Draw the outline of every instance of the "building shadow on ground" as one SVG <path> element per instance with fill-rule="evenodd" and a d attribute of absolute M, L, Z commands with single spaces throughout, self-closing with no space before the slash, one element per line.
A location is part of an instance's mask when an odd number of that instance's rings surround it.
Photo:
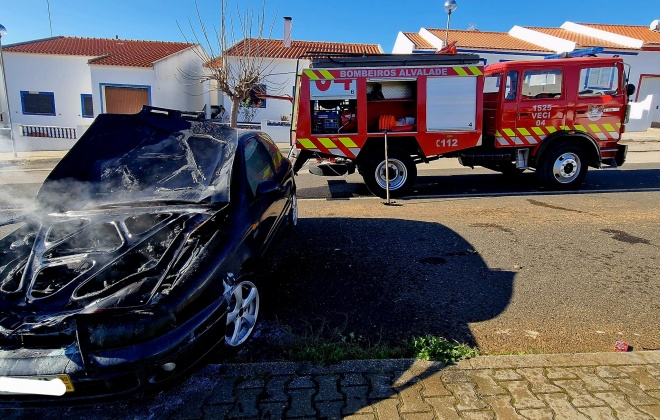
<path fill-rule="evenodd" d="M 492 319 L 506 308 L 512 296 L 514 272 L 490 269 L 474 247 L 459 235 L 442 224 L 398 219 L 338 218 L 303 218 L 294 234 L 285 239 L 274 252 L 263 279 L 262 305 L 266 308 L 263 317 L 272 328 L 255 337 L 256 345 L 247 347 L 243 355 L 246 361 L 278 360 L 279 328 L 299 335 L 320 333 L 321 329 L 340 332 L 345 336 L 360 337 L 369 343 L 396 344 L 415 336 L 433 335 L 473 346 L 478 346 L 467 324 Z"/>

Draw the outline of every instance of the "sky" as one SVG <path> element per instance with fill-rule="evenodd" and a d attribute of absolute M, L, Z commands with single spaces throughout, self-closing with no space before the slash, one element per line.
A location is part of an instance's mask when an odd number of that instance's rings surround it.
<path fill-rule="evenodd" d="M 190 22 L 198 34 L 200 25 L 194 0 L 0 0 L 0 24 L 5 26 L 7 33 L 1 40 L 4 45 L 62 35 L 66 36 L 147 40 L 184 42 L 193 40 Z M 266 37 L 281 39 L 283 35 L 283 16 L 293 17 L 292 39 L 297 40 L 380 44 L 386 54 L 391 51 L 399 31 L 418 32 L 420 28 L 445 28 L 448 19 L 443 7 L 444 0 L 357 0 L 329 1 L 275 0 L 226 0 L 233 15 L 238 11 L 252 10 L 257 15 L 265 8 Z M 660 19 L 660 0 L 555 0 L 551 1 L 531 0 L 457 0 L 458 7 L 451 16 L 451 29 L 467 29 L 471 26 L 482 31 L 498 31 L 507 32 L 515 25 L 524 26 L 559 27 L 563 22 L 639 25 L 648 26 L 654 19 Z M 220 0 L 197 0 L 203 23 L 209 31 L 220 26 Z M 243 37 L 240 30 L 234 36 L 235 41 Z"/>

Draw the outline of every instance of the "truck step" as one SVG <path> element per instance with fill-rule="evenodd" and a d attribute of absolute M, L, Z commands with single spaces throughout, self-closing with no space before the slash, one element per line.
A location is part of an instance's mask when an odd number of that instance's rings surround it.
<path fill-rule="evenodd" d="M 513 155 L 510 153 L 492 153 L 488 154 L 461 154 L 459 157 L 459 161 L 461 165 L 466 166 L 470 166 L 479 165 L 483 163 L 502 162 L 511 162 L 515 160 Z"/>
<path fill-rule="evenodd" d="M 342 176 L 354 172 L 354 166 L 350 164 L 346 163 L 338 163 L 325 162 L 318 164 L 309 164 L 309 173 L 319 176 Z"/>

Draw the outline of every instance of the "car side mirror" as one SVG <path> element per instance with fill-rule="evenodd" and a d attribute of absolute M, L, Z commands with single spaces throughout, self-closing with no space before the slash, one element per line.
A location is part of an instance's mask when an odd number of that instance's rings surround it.
<path fill-rule="evenodd" d="M 280 187 L 279 183 L 275 180 L 264 180 L 259 183 L 257 187 L 256 195 L 259 196 L 267 195 L 277 191 L 279 191 Z"/>
<path fill-rule="evenodd" d="M 636 89 L 635 85 L 633 84 L 627 84 L 626 87 L 626 92 L 627 96 L 631 96 L 635 93 Z"/>

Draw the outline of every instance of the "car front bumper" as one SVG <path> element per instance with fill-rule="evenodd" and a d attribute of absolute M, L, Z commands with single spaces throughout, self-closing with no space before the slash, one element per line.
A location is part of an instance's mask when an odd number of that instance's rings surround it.
<path fill-rule="evenodd" d="M 180 325 L 164 334 L 146 342 L 115 349 L 87 350 L 89 343 L 85 343 L 84 334 L 79 334 L 76 342 L 64 347 L 45 349 L 22 348 L 14 349 L 0 349 L 0 377 L 40 379 L 65 375 L 70 381 L 73 389 L 60 396 L 8 393 L 0 394 L 0 405 L 14 405 L 23 403 L 48 404 L 63 402 L 125 398 L 140 395 L 140 391 L 156 386 L 180 375 L 218 345 L 224 343 L 224 334 L 213 334 L 218 331 L 223 331 L 226 312 L 226 301 L 220 300 L 208 306 Z"/>

